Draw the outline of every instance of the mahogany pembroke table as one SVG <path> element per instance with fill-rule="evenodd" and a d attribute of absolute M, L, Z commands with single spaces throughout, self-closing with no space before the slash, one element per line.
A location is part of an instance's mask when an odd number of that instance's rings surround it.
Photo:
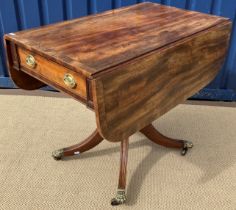
<path fill-rule="evenodd" d="M 17 86 L 23 89 L 32 90 L 48 85 L 66 93 L 93 110 L 96 115 L 97 128 L 89 137 L 79 144 L 58 150 L 53 152 L 53 157 L 58 160 L 68 156 L 80 154 L 94 147 L 104 139 L 113 142 L 121 142 L 120 169 L 117 194 L 111 202 L 113 206 L 124 203 L 126 199 L 125 195 L 128 148 L 128 137 L 139 131 L 152 141 L 163 146 L 174 148 L 180 148 L 183 156 L 193 145 L 190 141 L 171 139 L 161 134 L 150 124 L 156 119 L 187 99 L 206 85 L 214 78 L 222 66 L 227 51 L 231 27 L 231 23 L 228 19 L 192 11 L 188 11 L 147 2 L 81 18 L 10 34 L 4 36 L 10 75 Z"/>

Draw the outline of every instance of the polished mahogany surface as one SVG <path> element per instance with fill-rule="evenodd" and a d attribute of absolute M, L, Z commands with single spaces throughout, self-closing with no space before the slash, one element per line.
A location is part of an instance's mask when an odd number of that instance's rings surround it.
<path fill-rule="evenodd" d="M 206 85 L 216 76 L 222 65 L 227 51 L 230 36 L 231 22 L 226 18 L 209 15 L 146 2 L 132 6 L 114 10 L 99 14 L 11 34 L 5 36 L 9 70 L 13 80 L 19 87 L 30 90 L 39 88 L 46 84 L 50 85 L 84 103 L 95 111 L 98 131 L 102 137 L 110 141 L 122 141 L 149 124 L 156 119 L 187 99 Z M 30 65 L 31 61 L 35 61 L 35 65 Z"/>
<path fill-rule="evenodd" d="M 212 16 L 192 11 L 186 11 L 172 7 L 169 7 L 147 2 L 135 5 L 130 7 L 114 10 L 96 15 L 86 17 L 38 28 L 15 33 L 15 36 L 8 35 L 14 40 L 25 47 L 33 51 L 38 52 L 60 63 L 67 64 L 76 71 L 81 72 L 86 75 L 96 74 L 103 70 L 129 60 L 177 41 L 214 26 L 227 20 L 221 17 Z"/>

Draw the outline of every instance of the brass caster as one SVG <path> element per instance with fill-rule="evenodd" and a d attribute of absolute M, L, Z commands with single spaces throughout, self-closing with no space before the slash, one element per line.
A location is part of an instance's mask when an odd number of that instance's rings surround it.
<path fill-rule="evenodd" d="M 116 196 L 116 197 L 111 200 L 111 205 L 113 206 L 120 205 L 124 203 L 125 203 L 126 199 L 126 197 L 125 190 L 118 189 Z"/>
<path fill-rule="evenodd" d="M 64 153 L 63 149 L 58 149 L 60 150 L 56 150 L 52 152 L 52 157 L 56 160 L 61 160 L 64 154 Z"/>
<path fill-rule="evenodd" d="M 188 151 L 188 149 L 193 147 L 193 143 L 189 141 L 184 141 L 184 145 L 181 151 L 181 155 L 184 156 L 185 156 Z"/>

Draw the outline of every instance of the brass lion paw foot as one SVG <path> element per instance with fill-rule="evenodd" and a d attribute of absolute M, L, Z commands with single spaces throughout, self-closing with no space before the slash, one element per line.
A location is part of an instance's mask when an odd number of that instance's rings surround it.
<path fill-rule="evenodd" d="M 126 197 L 125 190 L 118 190 L 116 196 L 116 197 L 111 200 L 111 205 L 113 206 L 120 205 L 124 203 L 125 203 L 126 199 Z"/>
<path fill-rule="evenodd" d="M 189 141 L 184 141 L 184 145 L 181 151 L 181 155 L 184 156 L 185 156 L 188 151 L 188 149 L 192 148 L 193 147 L 193 143 Z"/>
<path fill-rule="evenodd" d="M 56 160 L 61 160 L 64 155 L 64 150 L 62 149 L 58 149 L 60 150 L 56 150 L 52 152 L 52 157 Z"/>

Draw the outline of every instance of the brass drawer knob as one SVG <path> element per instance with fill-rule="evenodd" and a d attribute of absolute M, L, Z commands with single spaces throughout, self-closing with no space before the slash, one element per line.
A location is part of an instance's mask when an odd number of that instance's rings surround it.
<path fill-rule="evenodd" d="M 71 88 L 75 88 L 77 84 L 74 78 L 71 74 L 65 74 L 64 77 L 64 81 L 65 85 Z"/>
<path fill-rule="evenodd" d="M 29 67 L 34 68 L 36 67 L 36 61 L 34 57 L 35 56 L 29 55 L 26 57 L 26 63 Z"/>

